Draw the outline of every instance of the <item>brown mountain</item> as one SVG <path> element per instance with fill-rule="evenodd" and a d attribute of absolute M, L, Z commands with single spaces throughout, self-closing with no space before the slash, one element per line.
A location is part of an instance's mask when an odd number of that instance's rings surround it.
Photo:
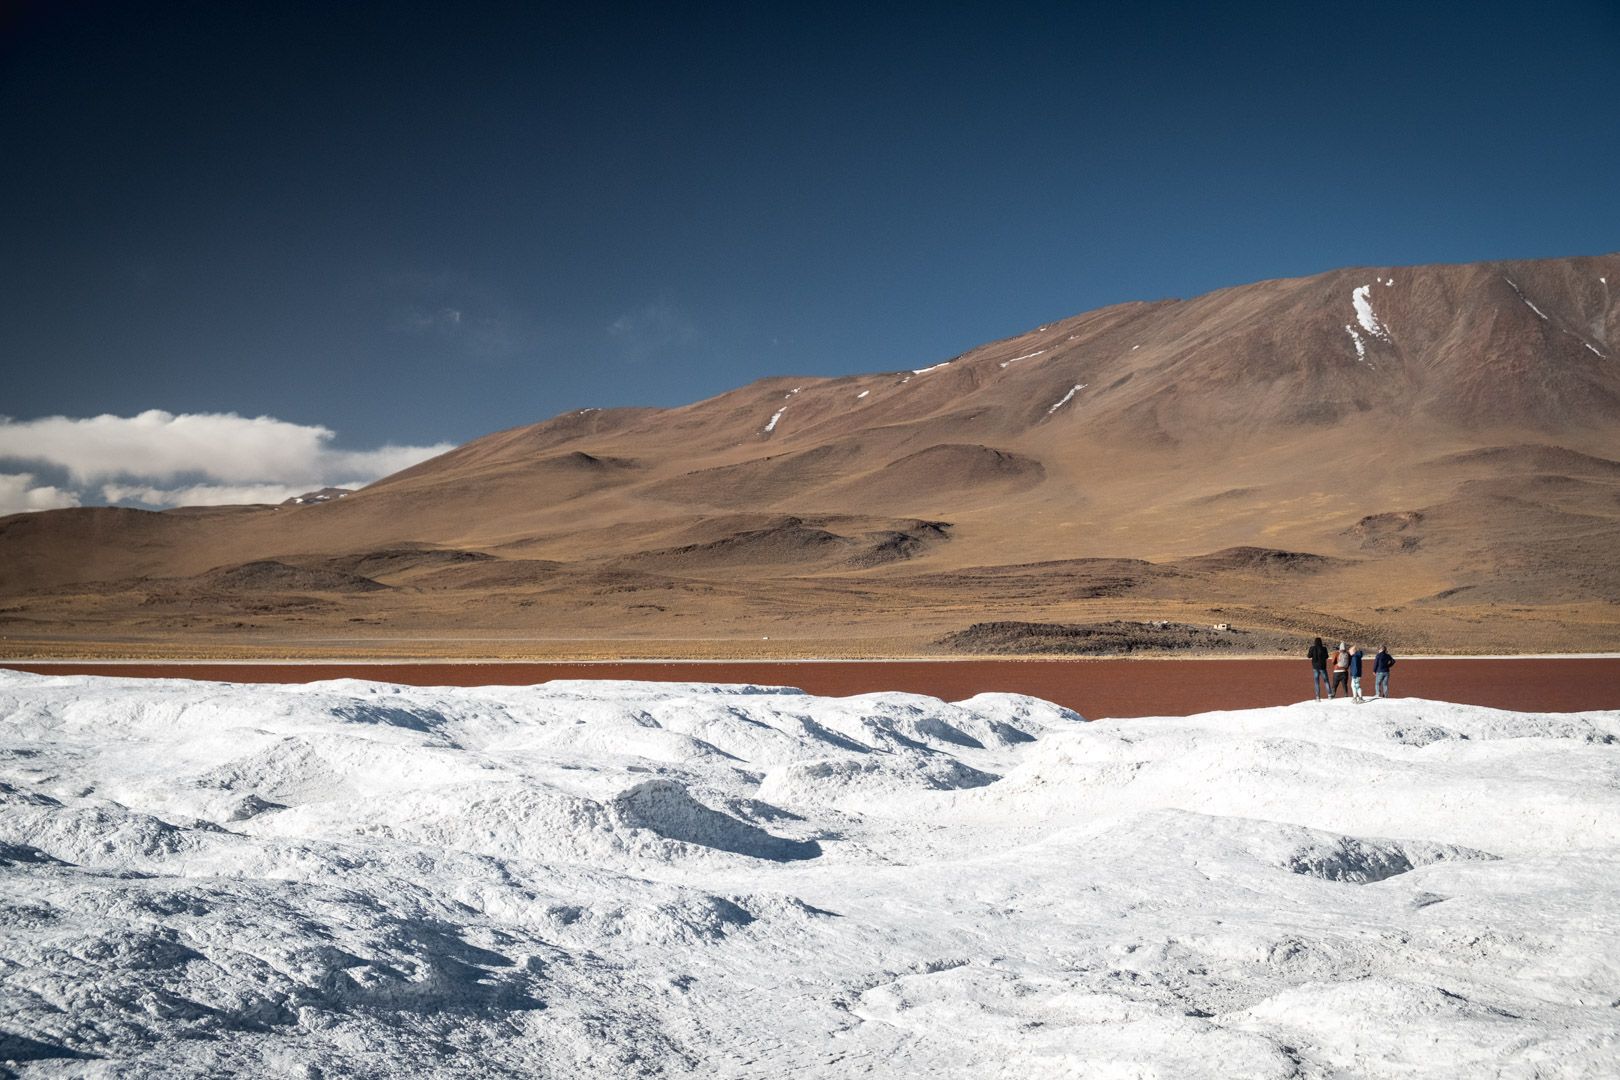
<path fill-rule="evenodd" d="M 1123 304 L 1075 316 L 920 369 L 841 378 L 775 377 L 682 408 L 585 410 L 481 438 L 338 500 L 302 505 L 150 513 L 112 508 L 53 511 L 0 519 L 0 627 L 13 654 L 59 640 L 96 648 L 513 653 L 918 652 L 972 623 L 1176 620 L 1284 633 L 1388 635 L 1409 649 L 1620 648 L 1620 255 L 1555 260 L 1347 270 L 1226 289 L 1191 300 Z"/>

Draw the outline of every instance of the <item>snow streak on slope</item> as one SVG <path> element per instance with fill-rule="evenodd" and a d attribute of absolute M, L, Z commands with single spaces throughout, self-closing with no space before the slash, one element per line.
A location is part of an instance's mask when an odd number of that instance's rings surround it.
<path fill-rule="evenodd" d="M 1048 350 L 1042 349 L 1012 358 L 999 364 L 1000 368 L 1004 369 L 1012 364 L 1041 355 Z"/>
<path fill-rule="evenodd" d="M 1362 285 L 1353 290 L 1352 299 L 1358 322 L 1363 330 L 1372 336 L 1388 340 L 1388 332 L 1373 310 L 1370 299 L 1371 285 Z"/>
<path fill-rule="evenodd" d="M 1346 324 L 1345 328 L 1352 340 L 1353 344 L 1358 360 L 1364 363 L 1369 363 L 1366 359 L 1366 349 L 1365 344 L 1360 334 L 1353 326 Z"/>
<path fill-rule="evenodd" d="M 1052 415 L 1059 409 L 1071 401 L 1077 392 L 1085 388 L 1086 384 L 1076 384 L 1060 399 L 1051 406 L 1048 410 L 1048 415 Z"/>
<path fill-rule="evenodd" d="M 1620 860 L 1620 714 L 1522 715 L 1422 701 L 1315 704 L 1187 718 L 1081 724 L 1075 714 L 1026 697 L 987 694 L 955 705 L 901 693 L 824 700 L 781 688 L 566 682 L 527 688 L 426 689 L 347 681 L 286 687 L 0 675 L 0 1051 L 24 1074 L 210 1075 L 897 1076 L 1597 1076 L 1612 1064 L 1620 970 L 1620 922 L 1611 900 Z"/>
<path fill-rule="evenodd" d="M 1544 321 L 1548 321 L 1547 315 L 1526 296 L 1516 281 L 1509 277 L 1504 276 L 1504 280 L 1509 284 L 1522 302 L 1539 318 Z"/>

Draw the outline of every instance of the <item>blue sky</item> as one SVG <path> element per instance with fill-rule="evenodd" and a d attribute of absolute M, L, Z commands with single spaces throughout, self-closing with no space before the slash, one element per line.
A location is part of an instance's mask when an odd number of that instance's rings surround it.
<path fill-rule="evenodd" d="M 982 342 L 1115 301 L 1193 295 L 1222 286 L 1347 266 L 1591 254 L 1620 249 L 1620 136 L 1613 112 L 1620 57 L 1620 6 L 1610 2 L 963 6 L 554 6 L 530 4 L 83 3 L 12 4 L 0 25 L 0 203 L 8 208 L 0 267 L 0 472 L 87 503 L 127 489 L 366 479 L 328 464 L 385 446 L 428 449 L 584 406 L 681 404 L 769 374 L 826 375 L 924 366 Z M 153 414 L 214 418 L 217 438 L 234 439 L 230 414 L 282 423 L 304 464 L 231 474 L 148 445 L 176 434 Z M 26 426 L 105 415 L 129 422 L 90 428 Z"/>

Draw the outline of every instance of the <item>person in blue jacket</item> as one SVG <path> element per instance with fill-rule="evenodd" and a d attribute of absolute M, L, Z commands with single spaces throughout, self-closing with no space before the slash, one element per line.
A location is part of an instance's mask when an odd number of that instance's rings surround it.
<path fill-rule="evenodd" d="M 1375 656 L 1373 669 L 1375 676 L 1375 692 L 1377 697 L 1389 697 L 1389 673 L 1395 662 L 1395 658 L 1388 652 L 1387 645 L 1383 645 Z"/>
<path fill-rule="evenodd" d="M 1362 695 L 1361 686 L 1362 663 L 1365 655 L 1363 650 L 1359 646 L 1355 646 L 1351 649 L 1349 661 L 1349 679 L 1353 702 L 1361 703 L 1365 700 Z"/>

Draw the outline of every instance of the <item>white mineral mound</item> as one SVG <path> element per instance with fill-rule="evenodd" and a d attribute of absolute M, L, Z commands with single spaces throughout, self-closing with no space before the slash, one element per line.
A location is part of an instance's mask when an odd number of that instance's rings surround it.
<path fill-rule="evenodd" d="M 902 693 L 829 700 L 775 687 L 563 682 L 528 688 L 425 689 L 350 681 L 284 687 L 0 674 L 0 1059 L 22 1075 L 515 1076 L 1598 1076 L 1612 1073 L 1620 1034 L 1620 713 L 1524 715 L 1417 700 L 1302 705 L 1237 713 L 1093 723 L 1031 698 L 990 694 L 954 704 Z"/>

